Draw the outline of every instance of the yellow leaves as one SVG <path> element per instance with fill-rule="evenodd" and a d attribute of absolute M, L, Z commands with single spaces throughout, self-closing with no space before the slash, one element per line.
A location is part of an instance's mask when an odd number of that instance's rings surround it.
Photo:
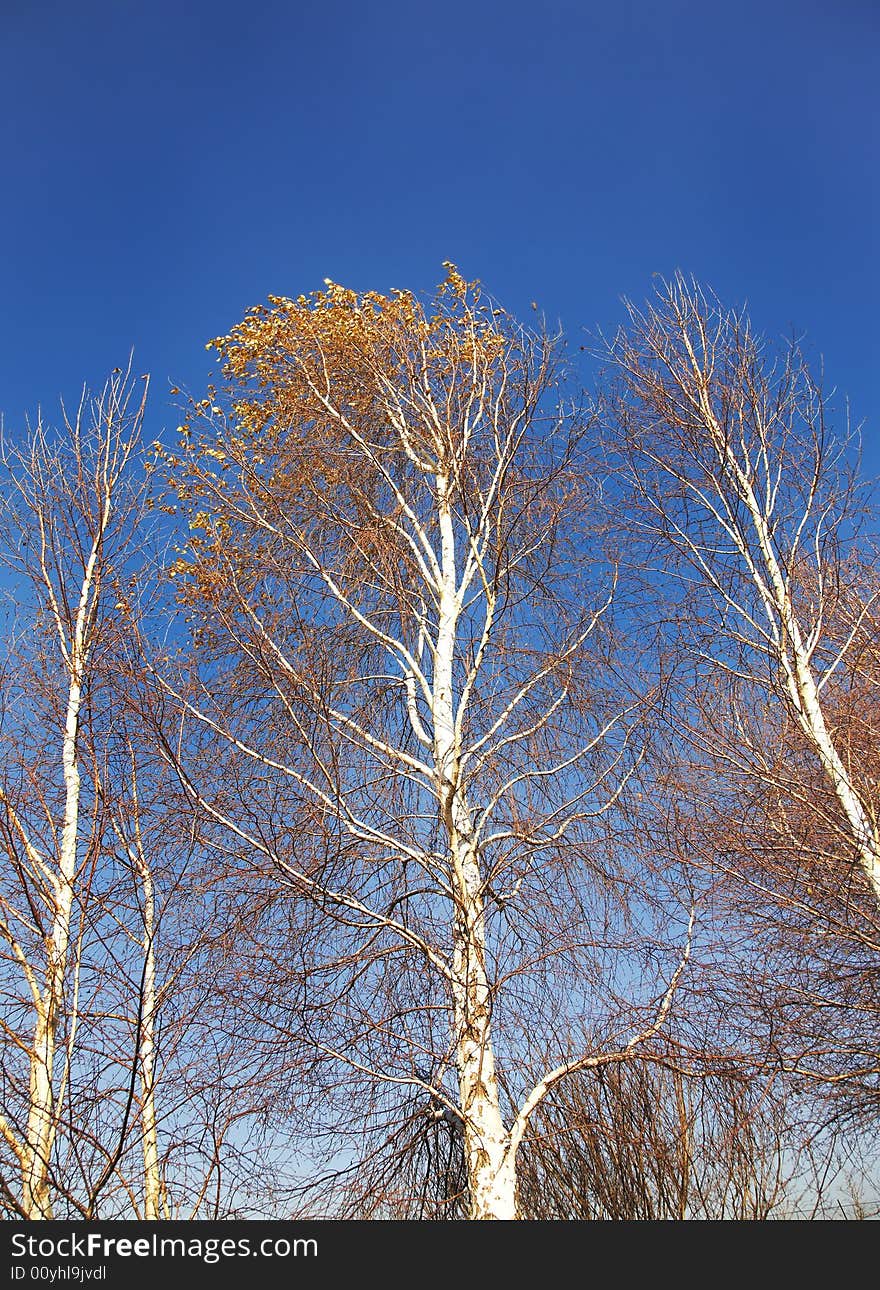
<path fill-rule="evenodd" d="M 318 487 L 318 475 L 334 476 L 333 461 L 342 473 L 331 489 L 348 487 L 352 443 L 370 442 L 376 450 L 412 453 L 422 462 L 436 461 L 457 436 L 454 408 L 469 398 L 472 388 L 490 388 L 503 376 L 518 349 L 505 312 L 479 304 L 479 283 L 467 281 L 451 262 L 445 262 L 446 277 L 430 302 L 402 289 L 358 292 L 326 278 L 321 290 L 294 298 L 269 294 L 266 304 L 253 306 L 227 336 L 214 338 L 208 345 L 220 352 L 225 379 L 224 398 L 209 387 L 208 397 L 191 403 L 192 420 L 205 428 L 201 439 L 193 443 L 188 423 L 179 428 L 193 491 L 203 498 L 236 492 L 238 467 L 255 473 L 272 461 L 270 488 L 277 487 L 276 470 L 290 496 Z M 436 437 L 434 402 L 441 416 L 452 415 L 448 436 Z"/>
<path fill-rule="evenodd" d="M 467 281 L 450 261 L 443 263 L 446 274 L 431 310 L 410 291 L 394 288 L 388 296 L 376 291 L 357 292 L 325 277 L 323 289 L 293 298 L 269 294 L 266 305 L 254 305 L 227 336 L 211 339 L 206 348 L 218 350 L 225 374 L 239 389 L 253 391 L 251 422 L 259 421 L 253 405 L 280 402 L 303 415 L 337 390 L 344 399 L 369 401 L 369 389 L 397 379 L 401 369 L 418 363 L 417 346 L 430 343 L 427 360 L 442 363 L 471 345 L 471 357 L 480 358 L 474 347 L 488 342 L 496 330 L 503 330 L 504 315 L 498 310 L 499 329 L 488 312 L 478 308 L 479 283 Z"/>
<path fill-rule="evenodd" d="M 221 354 L 224 380 L 204 398 L 189 400 L 177 458 L 166 457 L 166 478 L 188 531 L 170 572 L 180 604 L 212 614 L 223 612 L 231 594 L 270 595 L 272 577 L 301 577 L 302 550 L 325 549 L 336 577 L 345 579 L 354 596 L 365 571 L 395 586 L 409 557 L 397 547 L 394 490 L 414 486 L 420 498 L 439 471 L 465 461 L 476 440 L 493 432 L 489 416 L 473 418 L 470 410 L 506 398 L 506 382 L 524 368 L 528 347 L 502 311 L 477 304 L 478 288 L 447 263 L 447 277 L 429 301 L 407 290 L 357 292 L 326 279 L 321 290 L 294 299 L 275 295 L 249 310 L 228 335 L 209 342 Z M 462 489 L 470 485 L 469 468 L 460 472 Z"/>
<path fill-rule="evenodd" d="M 440 288 L 442 293 L 451 293 L 457 300 L 464 302 L 469 295 L 475 304 L 480 299 L 479 280 L 467 281 L 451 261 L 444 261 L 443 266 L 446 271 L 446 277 Z"/>
<path fill-rule="evenodd" d="M 446 271 L 446 277 L 445 282 L 459 292 L 466 290 L 467 284 L 453 262 L 449 261 L 443 261 L 443 267 Z"/>

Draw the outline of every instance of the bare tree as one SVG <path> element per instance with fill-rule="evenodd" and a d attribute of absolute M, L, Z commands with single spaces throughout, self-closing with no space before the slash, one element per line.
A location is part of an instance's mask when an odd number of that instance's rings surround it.
<path fill-rule="evenodd" d="M 151 820 L 143 808 L 136 750 L 129 739 L 127 747 L 129 762 L 126 775 L 111 783 L 112 799 L 107 804 L 110 828 L 121 853 L 129 864 L 138 918 L 123 921 L 123 927 L 140 951 L 140 976 L 134 996 L 138 1001 L 135 1017 L 135 1070 L 140 1092 L 138 1117 L 141 1129 L 143 1169 L 143 1216 L 147 1221 L 170 1217 L 169 1200 L 160 1161 L 156 1088 L 157 1072 L 157 1036 L 160 1000 L 157 979 L 157 939 L 160 921 L 148 828 Z M 130 1103 L 134 1102 L 135 1079 L 130 1086 Z"/>
<path fill-rule="evenodd" d="M 267 1195 L 268 1171 L 257 1164 L 253 1125 L 263 1108 L 256 1102 L 259 1070 L 235 1016 L 240 1002 L 217 998 L 217 980 L 234 969 L 235 942 L 229 931 L 241 916 L 234 892 L 221 892 L 206 872 L 194 815 L 150 742 L 152 713 L 143 706 L 155 698 L 141 668 L 141 677 L 131 674 L 114 719 L 103 784 L 109 858 L 100 895 L 104 952 L 110 968 L 99 993 L 108 1053 L 117 1072 L 111 1082 L 116 1087 L 113 1144 L 88 1192 L 90 1214 L 113 1217 L 132 1212 L 142 1219 L 226 1217 L 236 1213 L 242 1188 L 255 1192 L 258 1173 Z"/>
<path fill-rule="evenodd" d="M 836 438 L 827 423 L 827 400 L 794 342 L 776 356 L 753 332 L 745 313 L 730 312 L 680 275 L 643 312 L 630 306 L 630 324 L 608 348 L 617 381 L 611 406 L 643 533 L 662 553 L 663 567 L 690 588 L 683 602 L 692 661 L 725 671 L 741 685 L 740 710 L 754 706 L 752 695 L 771 694 L 781 704 L 831 788 L 850 851 L 876 901 L 880 898 L 880 833 L 863 766 L 847 758 L 829 715 L 828 699 L 861 634 L 878 592 L 846 584 L 865 501 L 850 450 L 850 436 Z M 846 601 L 847 631 L 838 631 Z"/>
<path fill-rule="evenodd" d="M 191 408 L 168 472 L 193 534 L 176 570 L 199 664 L 189 689 L 167 682 L 181 716 L 165 747 L 222 859 L 263 888 L 267 919 L 289 918 L 290 935 L 254 955 L 263 974 L 262 1042 L 295 1042 L 319 1056 L 345 1087 L 351 1137 L 404 1122 L 416 1092 L 432 1114 L 459 1123 L 471 1218 L 516 1216 L 516 1154 L 536 1110 L 560 1082 L 579 1071 L 626 1060 L 662 1030 L 687 959 L 694 914 L 676 907 L 678 949 L 661 951 L 626 1001 L 611 944 L 627 919 L 624 864 L 600 860 L 600 827 L 639 758 L 633 730 L 642 696 L 619 685 L 607 623 L 615 572 L 601 554 L 599 494 L 584 454 L 584 416 L 564 404 L 551 340 L 524 332 L 451 268 L 429 312 L 410 292 L 359 295 L 333 284 L 311 298 L 273 298 L 215 344 L 227 383 Z M 640 945 L 652 941 L 645 901 Z M 663 939 L 670 915 L 667 908 L 652 931 Z M 357 1088 L 363 1115 L 355 1124 L 350 1107 Z M 606 1009 L 600 1043 L 591 1015 Z"/>
<path fill-rule="evenodd" d="M 727 936 L 727 947 L 741 945 L 739 952 L 726 954 L 727 975 L 744 1011 L 760 1002 L 780 1068 L 815 1086 L 813 1097 L 825 1101 L 813 1115 L 870 1130 L 876 1120 L 880 1042 L 877 984 L 880 961 L 880 908 L 853 852 L 852 841 L 834 789 L 798 725 L 785 710 L 756 695 L 746 708 L 740 683 L 718 687 L 711 703 L 705 695 L 690 716 L 691 785 L 703 780 L 704 789 L 691 788 L 688 833 L 692 860 L 715 875 L 714 894 L 717 921 L 747 933 Z M 872 814 L 876 809 L 877 703 L 861 674 L 866 652 L 855 648 L 823 694 L 824 713 L 838 748 Z"/>
<path fill-rule="evenodd" d="M 96 399 L 84 398 L 56 440 L 39 421 L 20 446 L 4 443 L 1 558 L 19 582 L 31 618 L 21 629 L 8 663 L 10 681 L 4 711 L 4 737 L 11 747 L 0 783 L 0 822 L 7 867 L 0 903 L 0 933 L 4 948 L 4 1033 L 16 1060 L 4 1067 L 6 1113 L 0 1119 L 0 1131 L 20 1177 L 19 1212 L 30 1218 L 52 1218 L 53 1154 L 69 1091 L 79 1019 L 83 942 L 87 934 L 90 893 L 104 838 L 101 805 L 95 789 L 93 759 L 82 755 L 87 745 L 92 692 L 106 652 L 118 640 L 121 611 L 114 593 L 114 570 L 125 555 L 140 504 L 139 492 L 129 490 L 128 475 L 139 447 L 148 383 L 133 380 L 130 369 L 114 373 Z"/>
<path fill-rule="evenodd" d="M 877 1021 L 878 811 L 876 689 L 877 583 L 865 532 L 871 512 L 868 490 L 859 480 L 851 434 L 831 432 L 828 401 L 796 343 L 778 353 L 754 335 L 744 313 L 731 313 L 679 276 L 645 311 L 631 309 L 630 326 L 608 347 L 614 380 L 610 393 L 612 440 L 630 489 L 627 522 L 628 559 L 649 573 L 643 584 L 645 605 L 653 595 L 668 680 L 665 734 L 657 746 L 657 813 L 676 823 L 693 864 L 709 878 L 719 952 L 713 958 L 717 996 L 729 999 L 724 1022 L 761 1039 L 744 1064 L 764 1063 L 802 1091 L 790 1105 L 821 1139 L 841 1128 L 840 1151 L 859 1151 L 847 1127 L 861 1131 L 876 1118 L 879 1034 Z"/>

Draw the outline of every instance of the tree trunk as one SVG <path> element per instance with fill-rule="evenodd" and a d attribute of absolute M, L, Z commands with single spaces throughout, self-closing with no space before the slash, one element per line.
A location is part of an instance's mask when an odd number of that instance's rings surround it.
<path fill-rule="evenodd" d="M 789 581 L 777 556 L 769 521 L 760 503 L 752 481 L 738 460 L 711 408 L 706 381 L 701 386 L 700 398 L 705 421 L 735 492 L 742 499 L 748 511 L 767 579 L 766 584 L 751 563 L 745 538 L 741 539 L 741 553 L 752 572 L 771 625 L 776 620 L 781 631 L 776 640 L 777 660 L 784 677 L 790 702 L 802 731 L 815 750 L 848 824 L 858 860 L 876 899 L 880 902 L 880 840 L 860 797 L 853 779 L 840 756 L 825 722 L 819 690 L 811 662 L 811 653 L 806 644 L 793 606 Z"/>
<path fill-rule="evenodd" d="M 800 725 L 814 746 L 849 826 L 860 864 L 871 886 L 875 898 L 880 902 L 880 842 L 849 773 L 837 750 L 825 721 L 818 690 L 812 671 L 804 657 L 804 651 L 797 628 L 797 623 L 793 623 L 795 635 L 795 675 L 789 682 Z"/>
<path fill-rule="evenodd" d="M 512 1219 L 516 1217 L 516 1183 L 513 1156 L 508 1152 L 509 1136 L 502 1120 L 491 1035 L 491 1001 L 485 966 L 484 909 L 480 891 L 480 872 L 473 853 L 456 835 L 452 847 L 460 853 L 456 865 L 465 882 L 459 893 L 455 919 L 453 967 L 454 1018 L 461 1112 L 464 1118 L 464 1138 L 471 1202 L 470 1217 L 474 1219 Z"/>
<path fill-rule="evenodd" d="M 30 1100 L 23 1167 L 22 1190 L 23 1207 L 32 1219 L 51 1219 L 53 1215 L 49 1186 L 49 1168 L 58 1122 L 53 1078 L 59 1021 L 63 1011 L 77 851 L 80 786 L 77 745 L 82 698 L 78 653 L 75 642 L 71 663 L 72 676 L 69 688 L 62 756 L 65 788 L 65 809 L 60 851 L 58 877 L 54 881 L 54 909 L 51 935 L 48 943 L 45 986 L 37 1007 L 30 1074 Z"/>
<path fill-rule="evenodd" d="M 143 892 L 144 962 L 140 1039 L 138 1058 L 140 1075 L 142 1106 L 142 1141 L 144 1172 L 144 1218 L 151 1221 L 170 1217 L 163 1190 L 159 1160 L 155 1083 L 156 970 L 155 963 L 155 904 L 153 882 L 148 864 L 141 854 L 137 853 L 135 858 Z"/>
<path fill-rule="evenodd" d="M 456 727 L 453 666 L 457 626 L 461 608 L 456 576 L 454 535 L 447 478 L 441 475 L 437 481 L 441 545 L 441 574 L 433 694 L 434 754 L 440 812 L 449 837 L 451 880 L 455 903 L 453 930 L 453 1019 L 457 1070 L 471 1204 L 471 1219 L 512 1219 L 516 1217 L 514 1165 L 500 1107 L 491 1032 L 491 1000 L 485 960 L 485 917 L 479 856 L 473 844 L 472 819 L 459 775 L 459 732 Z"/>

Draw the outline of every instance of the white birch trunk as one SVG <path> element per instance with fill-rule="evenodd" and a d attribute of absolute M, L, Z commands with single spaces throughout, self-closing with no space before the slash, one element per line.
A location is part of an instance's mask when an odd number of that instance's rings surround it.
<path fill-rule="evenodd" d="M 63 1013 L 76 875 L 81 785 L 78 751 L 84 678 L 98 590 L 98 563 L 103 536 L 109 522 L 111 506 L 109 492 L 104 496 L 96 535 L 85 566 L 71 638 L 67 641 L 52 586 L 46 579 L 69 677 L 62 750 L 62 766 L 65 797 L 57 875 L 53 880 L 54 911 L 47 951 L 45 986 L 37 1001 L 29 1084 L 30 1103 L 22 1162 L 22 1205 L 32 1219 L 52 1219 L 49 1172 L 60 1114 L 54 1079 L 59 1025 Z"/>
<path fill-rule="evenodd" d="M 474 847 L 471 816 L 459 778 L 459 751 L 456 734 L 453 667 L 458 619 L 461 611 L 455 565 L 455 546 L 447 477 L 436 478 L 441 541 L 441 576 L 433 690 L 434 757 L 441 817 L 448 833 L 455 905 L 453 935 L 453 1018 L 461 1113 L 464 1121 L 464 1141 L 470 1191 L 472 1219 L 512 1219 L 516 1217 L 516 1185 L 513 1154 L 508 1151 L 510 1139 L 502 1118 L 491 1037 L 491 1001 L 485 961 L 485 916 L 479 858 Z"/>
<path fill-rule="evenodd" d="M 713 413 L 704 388 L 701 395 L 704 414 L 736 488 L 748 509 L 769 584 L 758 588 L 772 621 L 775 614 L 781 627 L 781 634 L 776 641 L 778 661 L 784 675 L 789 698 L 802 731 L 815 750 L 847 821 L 860 866 L 865 874 L 876 899 L 880 902 L 880 839 L 861 800 L 853 779 L 838 752 L 824 718 L 819 690 L 808 649 L 794 611 L 788 582 L 776 554 L 767 519 L 750 480 L 737 460 Z"/>
<path fill-rule="evenodd" d="M 54 444 L 47 440 L 41 422 L 23 452 L 3 453 L 14 495 L 7 510 L 23 540 L 18 558 L 21 569 L 35 584 L 38 601 L 54 631 L 54 648 L 66 685 L 60 756 L 63 785 L 63 813 L 57 827 L 50 821 L 54 844 L 44 853 L 28 835 L 27 825 L 2 795 L 14 827 L 27 852 L 34 877 L 39 881 L 38 901 L 46 904 L 46 925 L 40 927 L 44 962 L 31 962 L 13 938 L 12 947 L 25 975 L 34 1010 L 32 1037 L 28 1049 L 28 1105 L 24 1130 L 20 1138 L 0 1114 L 0 1130 L 20 1163 L 22 1208 L 30 1219 L 53 1218 L 51 1163 L 70 1077 L 78 1014 L 79 944 L 72 945 L 79 893 L 80 869 L 79 847 L 81 800 L 80 745 L 82 714 L 102 583 L 103 549 L 114 506 L 113 491 L 137 445 L 147 397 L 147 380 L 134 414 L 127 411 L 132 392 L 129 369 L 116 371 L 92 405 L 93 423 L 84 428 L 85 391 L 73 421 L 64 413 L 69 442 Z M 53 642 L 39 646 L 47 677 L 51 676 Z"/>
<path fill-rule="evenodd" d="M 140 1039 L 138 1056 L 142 1107 L 142 1143 L 144 1174 L 144 1218 L 150 1221 L 170 1217 L 163 1189 L 159 1160 L 155 1083 L 156 966 L 155 961 L 155 902 L 152 876 L 148 865 L 140 852 L 134 854 L 144 900 L 143 921 L 143 936 L 144 968 L 141 1013 Z"/>
<path fill-rule="evenodd" d="M 59 1024 L 63 1009 L 76 867 L 80 789 L 77 749 L 82 693 L 77 642 L 81 647 L 86 606 L 81 602 L 76 635 L 70 661 L 71 671 L 63 744 L 63 772 L 65 788 L 65 809 L 57 876 L 54 883 L 54 907 L 51 934 L 48 942 L 45 986 L 37 1003 L 29 1084 L 30 1098 L 22 1172 L 22 1204 L 30 1218 L 50 1220 L 53 1216 L 49 1183 L 49 1169 L 58 1123 L 58 1109 L 55 1103 L 54 1070 Z M 88 590 L 84 582 L 83 592 L 86 599 Z"/>
<path fill-rule="evenodd" d="M 797 623 L 791 615 L 791 632 L 795 666 L 788 676 L 788 685 L 801 727 L 815 749 L 848 823 L 861 867 L 871 885 L 874 896 L 880 904 L 880 841 L 847 769 L 837 750 L 824 718 L 817 683 L 808 661 Z"/>

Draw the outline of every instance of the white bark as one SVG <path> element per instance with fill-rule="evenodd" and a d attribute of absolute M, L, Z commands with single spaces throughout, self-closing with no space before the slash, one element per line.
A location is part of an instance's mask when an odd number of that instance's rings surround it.
<path fill-rule="evenodd" d="M 880 902 L 880 838 L 861 800 L 855 784 L 834 743 L 823 713 L 818 682 L 812 663 L 812 651 L 808 646 L 793 606 L 791 588 L 775 549 L 769 517 L 758 496 L 751 478 L 735 454 L 729 439 L 723 433 L 713 412 L 705 379 L 700 380 L 701 411 L 730 484 L 744 503 L 752 525 L 760 566 L 750 558 L 749 543 L 737 530 L 733 534 L 757 588 L 768 619 L 770 631 L 769 646 L 784 680 L 787 695 L 798 724 L 816 753 L 847 821 L 858 860 L 876 898 Z M 688 346 L 696 372 L 699 368 L 694 351 Z M 765 427 L 760 424 L 762 439 L 766 436 Z"/>
<path fill-rule="evenodd" d="M 812 669 L 798 658 L 797 672 L 800 724 L 813 743 L 850 827 L 859 862 L 872 888 L 876 899 L 880 904 L 880 838 L 867 813 L 851 776 L 834 743 L 825 721 Z"/>
<path fill-rule="evenodd" d="M 131 863 L 133 875 L 140 886 L 142 905 L 142 922 L 140 944 L 143 957 L 143 964 L 138 1016 L 138 1048 L 136 1057 L 141 1093 L 141 1124 L 144 1177 L 144 1217 L 147 1221 L 171 1217 L 160 1166 L 156 1098 L 156 1030 L 158 1013 L 156 975 L 156 909 L 153 876 L 143 843 L 134 750 L 129 747 L 132 759 L 132 819 L 134 838 L 131 843 L 127 842 L 120 820 L 113 819 L 112 826 Z"/>
<path fill-rule="evenodd" d="M 27 825 L 4 792 L 0 792 L 10 822 L 24 846 L 41 901 L 49 906 L 49 928 L 43 936 L 44 964 L 29 962 L 3 919 L 3 931 L 22 967 L 35 1013 L 29 1050 L 28 1111 L 20 1139 L 4 1121 L 4 1133 L 21 1165 L 22 1209 L 31 1219 L 53 1218 L 51 1164 L 65 1098 L 77 1028 L 79 945 L 72 935 L 81 873 L 80 843 L 81 785 L 80 752 L 83 706 L 92 659 L 104 573 L 105 544 L 114 510 L 114 493 L 136 444 L 145 407 L 146 386 L 135 414 L 126 413 L 131 393 L 130 370 L 115 374 L 92 406 L 96 419 L 87 430 L 82 426 L 86 394 L 72 423 L 65 417 L 69 440 L 57 448 L 48 442 L 39 424 L 25 451 L 9 454 L 10 478 L 15 493 L 8 510 L 21 537 L 16 566 L 36 585 L 38 598 L 54 629 L 54 647 L 62 663 L 66 689 L 60 759 L 64 805 L 54 853 L 42 852 L 29 837 Z M 66 1052 L 59 1053 L 63 1026 Z"/>
<path fill-rule="evenodd" d="M 139 848 L 137 854 L 137 870 L 141 883 L 143 902 L 143 942 L 144 964 L 138 1060 L 141 1086 L 143 1163 L 144 1167 L 144 1219 L 151 1220 L 170 1217 L 163 1189 L 159 1158 L 155 1084 L 156 1076 L 156 1058 L 155 1035 L 157 1010 L 155 944 L 155 901 L 152 874 Z"/>
<path fill-rule="evenodd" d="M 456 1057 L 471 1197 L 471 1217 L 477 1219 L 512 1219 L 516 1217 L 514 1157 L 508 1155 L 509 1137 L 501 1113 L 491 1034 L 491 994 L 486 972 L 485 918 L 479 857 L 475 846 L 473 822 L 460 781 L 460 758 L 455 717 L 454 668 L 457 623 L 461 610 L 455 555 L 455 540 L 446 476 L 437 476 L 437 496 L 441 546 L 441 578 L 432 703 L 435 769 L 439 804 L 449 840 L 454 906 L 452 994 Z"/>
<path fill-rule="evenodd" d="M 320 328 L 286 356 L 316 417 L 330 420 L 343 442 L 336 465 L 351 482 L 354 505 L 324 493 L 324 471 L 305 456 L 289 467 L 317 485 L 306 503 L 269 500 L 246 435 L 213 440 L 193 471 L 218 519 L 267 544 L 294 607 L 299 588 L 288 579 L 291 565 L 307 570 L 302 612 L 319 629 L 338 613 L 384 661 L 376 672 L 323 688 L 337 661 L 319 670 L 275 624 L 276 605 L 261 604 L 217 529 L 210 547 L 222 570 L 222 600 L 208 605 L 232 647 L 256 663 L 255 678 L 307 755 L 304 763 L 269 749 L 205 688 L 197 700 L 175 693 L 182 712 L 271 775 L 286 776 L 363 848 L 367 875 L 374 858 L 400 863 L 401 894 L 388 904 L 371 889 L 331 884 L 244 820 L 205 785 L 198 764 L 184 764 L 185 737 L 166 751 L 188 793 L 206 815 L 265 858 L 295 893 L 309 897 L 349 927 L 352 912 L 368 938 L 380 932 L 417 951 L 444 989 L 450 1012 L 449 1044 L 431 1050 L 429 1077 L 418 1074 L 422 1050 L 409 1070 L 380 1070 L 374 1055 L 318 1041 L 319 1050 L 378 1080 L 417 1085 L 461 1122 L 472 1218 L 516 1218 L 516 1148 L 502 1110 L 485 900 L 489 881 L 519 866 L 524 873 L 590 814 L 585 800 L 602 791 L 619 758 L 593 778 L 583 767 L 620 716 L 592 731 L 575 705 L 569 730 L 563 722 L 583 644 L 601 617 L 572 606 L 574 623 L 552 645 L 505 649 L 504 630 L 516 632 L 508 597 L 522 565 L 525 590 L 530 564 L 540 577 L 569 492 L 546 476 L 546 523 L 526 523 L 544 504 L 527 452 L 519 474 L 514 462 L 551 378 L 549 342 L 489 341 L 484 316 L 467 307 L 460 334 L 450 325 L 444 355 L 430 329 L 414 331 L 415 370 L 388 374 L 384 344 L 370 376 L 380 405 L 374 430 L 362 409 L 346 414 L 344 378 L 338 403 L 332 368 L 337 350 L 323 351 Z M 551 801 L 537 826 L 494 827 L 499 815 L 516 818 L 519 797 Z M 410 913 L 408 866 L 419 870 L 431 930 L 423 935 L 418 906 Z M 559 720 L 563 747 L 538 765 L 534 752 L 546 727 Z M 385 710 L 391 696 L 400 696 L 401 737 L 372 719 Z M 449 909 L 451 949 L 431 939 L 442 909 Z M 387 814 L 372 788 L 364 801 L 362 782 L 390 784 Z M 554 428 L 540 427 L 542 445 L 551 444 L 565 417 Z M 221 482 L 209 461 L 237 468 Z M 557 470 L 568 470 L 571 445 L 566 443 Z M 452 1067 L 458 1082 L 454 1093 L 445 1081 Z M 325 524 L 309 525 L 310 506 Z"/>
<path fill-rule="evenodd" d="M 823 543 L 847 524 L 848 486 L 836 498 L 833 457 L 823 429 L 821 399 L 796 361 L 776 378 L 762 369 L 760 352 L 743 319 L 725 315 L 679 278 L 664 296 L 664 312 L 631 313 L 648 360 L 623 338 L 615 357 L 650 416 L 636 436 L 636 482 L 662 520 L 664 535 L 690 562 L 721 603 L 727 621 L 721 633 L 767 658 L 781 685 L 786 704 L 819 763 L 839 805 L 856 858 L 875 898 L 880 902 L 880 834 L 840 751 L 822 705 L 822 688 L 853 641 L 854 631 L 824 673 L 816 665 L 827 609 Z M 662 493 L 654 495 L 639 475 L 644 465 L 656 469 L 716 528 L 717 536 L 692 530 L 690 516 L 678 516 Z M 811 607 L 812 623 L 806 626 L 796 604 L 795 570 L 803 561 L 812 565 L 817 603 Z M 668 421 L 671 444 L 667 444 L 653 422 L 657 414 Z M 746 586 L 757 593 L 758 610 L 753 604 Z"/>
<path fill-rule="evenodd" d="M 53 882 L 54 906 L 51 931 L 48 943 L 44 986 L 37 1001 L 30 1078 L 30 1102 L 26 1133 L 26 1149 L 22 1171 L 23 1206 L 31 1218 L 53 1218 L 48 1177 L 58 1122 L 54 1082 L 54 1070 L 59 1026 L 63 1011 L 76 873 L 81 782 L 78 758 L 78 742 L 82 697 L 82 676 L 87 651 L 86 636 L 88 620 L 92 614 L 97 548 L 93 547 L 84 578 L 69 657 L 70 676 L 62 753 L 65 802 L 57 876 Z"/>

